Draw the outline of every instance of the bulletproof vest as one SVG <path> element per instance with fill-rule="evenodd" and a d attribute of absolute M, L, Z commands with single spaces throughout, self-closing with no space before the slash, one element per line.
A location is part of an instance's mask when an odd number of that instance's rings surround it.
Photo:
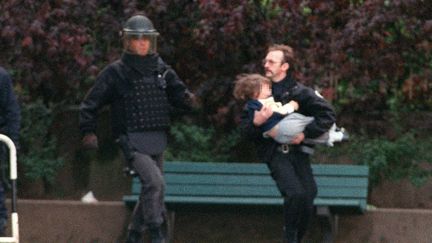
<path fill-rule="evenodd" d="M 128 132 L 167 130 L 170 121 L 169 116 L 169 110 L 170 108 L 167 95 L 165 90 L 166 84 L 163 75 L 158 72 L 151 75 L 139 75 L 124 64 L 122 65 L 127 71 L 122 73 L 126 75 L 126 79 L 128 86 L 123 95 L 124 112 L 125 112 L 124 116 L 126 127 Z"/>

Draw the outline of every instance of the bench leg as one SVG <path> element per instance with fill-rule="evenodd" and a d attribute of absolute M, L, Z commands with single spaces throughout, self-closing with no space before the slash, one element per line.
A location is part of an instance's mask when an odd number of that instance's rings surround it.
<path fill-rule="evenodd" d="M 319 217 L 319 222 L 323 231 L 323 242 L 330 243 L 334 242 L 334 238 L 335 238 L 338 232 L 338 223 L 339 219 L 338 215 L 332 214 L 329 209 L 328 207 L 318 207 L 317 210 L 317 215 L 322 217 Z"/>

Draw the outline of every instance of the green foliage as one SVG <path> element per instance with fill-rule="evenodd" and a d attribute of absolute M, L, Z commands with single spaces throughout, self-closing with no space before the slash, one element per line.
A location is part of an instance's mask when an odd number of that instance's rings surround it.
<path fill-rule="evenodd" d="M 195 125 L 177 122 L 171 126 L 171 138 L 169 142 L 169 146 L 165 153 L 165 160 L 172 161 L 193 161 L 197 162 L 204 161 L 213 161 L 211 162 L 220 161 L 232 161 L 233 148 L 237 145 L 240 138 L 239 133 L 235 130 L 229 134 L 219 134 L 214 127 L 206 128 Z"/>
<path fill-rule="evenodd" d="M 299 61 L 291 67 L 302 74 L 299 79 L 306 84 L 332 88 L 336 91 L 335 103 L 340 102 L 340 106 L 351 106 L 354 102 L 364 112 L 404 106 L 408 109 L 427 110 L 432 107 L 431 94 L 432 40 L 431 1 L 416 0 L 410 1 L 365 1 L 361 0 L 339 1 L 317 0 L 313 1 L 259 0 L 222 1 L 211 0 L 205 1 L 170 0 L 146 1 L 64 1 L 4 0 L 0 6 L 1 15 L 0 62 L 14 70 L 13 77 L 28 94 L 28 100 L 42 99 L 46 102 L 63 102 L 65 106 L 79 103 L 101 69 L 119 56 L 122 49 L 121 41 L 118 35 L 122 23 L 134 12 L 142 11 L 152 19 L 156 28 L 161 34 L 158 45 L 161 56 L 176 69 L 180 77 L 201 97 L 205 97 L 207 112 L 200 117 L 218 125 L 222 122 L 233 125 L 236 117 L 217 113 L 232 105 L 231 87 L 236 75 L 243 72 L 262 72 L 261 61 L 268 45 L 274 43 L 287 43 L 294 47 Z M 343 86 L 361 91 L 342 93 L 347 90 L 337 86 L 343 82 Z M 379 89 L 370 89 L 370 82 L 379 82 Z M 411 82 L 412 77 L 418 77 L 419 81 Z M 216 113 L 219 119 L 212 119 Z"/>
<path fill-rule="evenodd" d="M 370 172 L 371 176 L 370 180 L 372 185 L 376 185 L 381 181 L 386 179 L 395 180 L 399 180 L 405 178 L 409 178 L 414 185 L 422 185 L 432 174 L 432 170 L 428 169 L 425 164 L 432 164 L 432 139 L 428 138 L 418 140 L 413 133 L 405 133 L 393 141 L 383 138 L 376 138 L 372 139 L 362 138 L 358 138 L 353 141 L 348 152 L 353 160 L 359 164 L 366 164 L 370 166 Z"/>
<path fill-rule="evenodd" d="M 24 167 L 25 176 L 32 180 L 41 178 L 51 185 L 53 183 L 58 171 L 62 166 L 64 162 L 63 158 L 57 156 L 56 150 L 57 140 L 50 134 L 50 130 L 53 120 L 53 111 L 47 107 L 39 100 L 39 101 L 22 106 L 22 121 L 21 136 L 22 154 L 19 161 Z"/>
<path fill-rule="evenodd" d="M 337 163 L 337 161 L 347 164 L 347 160 L 357 164 L 361 164 L 368 165 L 370 169 L 370 182 L 372 187 L 383 181 L 390 180 L 394 180 L 409 179 L 413 185 L 420 186 L 432 177 L 432 139 L 428 137 L 420 137 L 413 131 L 406 132 L 394 139 L 379 137 L 372 138 L 368 136 L 351 136 L 347 143 L 337 144 L 333 147 L 318 146 L 316 154 L 313 159 L 321 162 Z"/>
<path fill-rule="evenodd" d="M 98 62 L 104 61 L 111 54 L 109 47 L 113 41 L 117 41 L 117 31 L 112 31 L 119 28 L 119 23 L 113 21 L 116 16 L 112 9 L 112 5 L 97 1 L 40 1 L 28 0 L 20 1 L 6 0 L 0 6 L 0 17 L 1 29 L 0 48 L 2 55 L 0 59 L 2 64 L 6 64 L 16 71 L 13 79 L 25 89 L 30 91 L 29 99 L 34 101 L 40 98 L 47 102 L 63 102 L 69 105 L 75 103 L 82 97 L 83 87 L 88 88 L 87 84 L 89 76 L 93 79 L 99 69 Z M 104 10 L 107 4 L 109 11 L 97 11 L 97 9 Z"/>

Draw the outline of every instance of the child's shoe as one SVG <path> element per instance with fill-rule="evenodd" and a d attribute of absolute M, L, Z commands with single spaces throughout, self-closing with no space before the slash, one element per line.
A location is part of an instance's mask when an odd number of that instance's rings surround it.
<path fill-rule="evenodd" d="M 334 142 L 340 142 L 344 141 L 349 140 L 349 135 L 344 128 L 340 128 L 333 124 L 333 125 L 329 131 L 329 138 L 327 144 L 329 146 L 334 146 Z"/>

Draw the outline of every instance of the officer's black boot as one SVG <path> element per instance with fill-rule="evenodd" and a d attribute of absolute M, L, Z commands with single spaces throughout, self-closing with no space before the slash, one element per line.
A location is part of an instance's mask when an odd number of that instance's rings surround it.
<path fill-rule="evenodd" d="M 149 228 L 149 230 L 151 238 L 151 243 L 166 243 L 166 235 L 162 227 L 157 227 L 153 228 Z"/>
<path fill-rule="evenodd" d="M 142 233 L 134 230 L 129 230 L 127 235 L 126 242 L 127 243 L 141 243 L 143 242 Z"/>

